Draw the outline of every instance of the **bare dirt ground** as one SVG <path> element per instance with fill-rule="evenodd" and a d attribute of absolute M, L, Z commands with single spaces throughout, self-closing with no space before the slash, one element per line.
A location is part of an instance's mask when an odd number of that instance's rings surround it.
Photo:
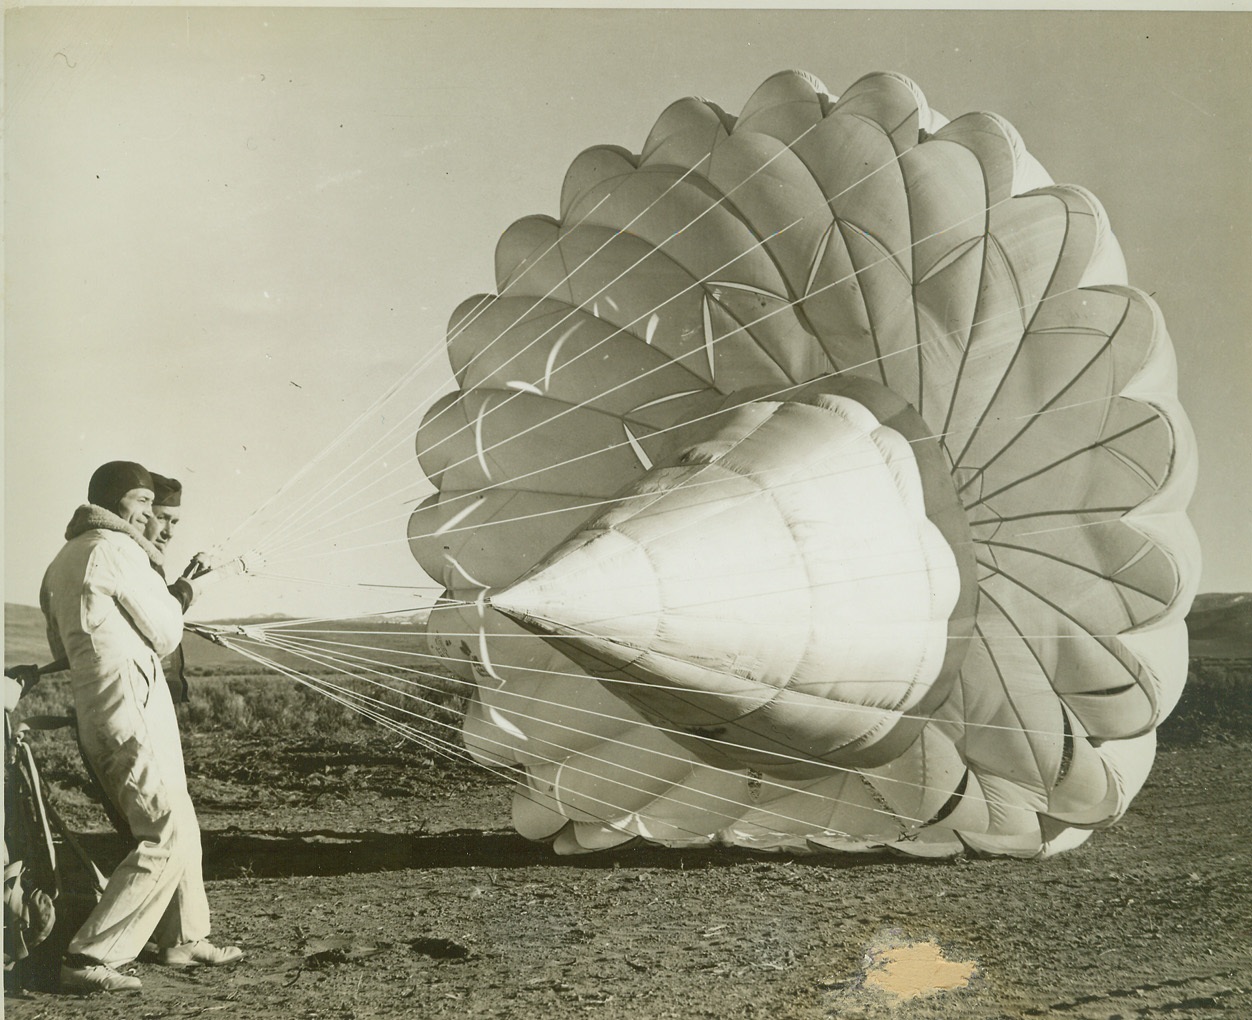
<path fill-rule="evenodd" d="M 174 971 L 141 961 L 142 993 L 83 998 L 40 992 L 5 995 L 5 1013 L 16 1020 L 73 1018 L 266 1017 L 272 1020 L 384 1017 L 609 1018 L 957 1018 L 1252 1018 L 1252 744 L 1220 740 L 1166 750 L 1126 820 L 1071 853 L 1043 862 L 973 859 L 927 863 L 887 857 L 767 856 L 735 851 L 677 852 L 644 847 L 580 858 L 560 858 L 510 832 L 507 787 L 467 768 L 425 761 L 420 753 L 385 745 L 311 747 L 191 733 L 187 736 L 189 769 L 202 823 L 216 939 L 242 944 L 248 959 L 234 969 Z M 891 946 L 926 940 L 976 969 L 967 986 L 904 1000 L 873 982 Z M 75 789 L 56 795 L 68 817 L 106 869 L 121 848 Z"/>

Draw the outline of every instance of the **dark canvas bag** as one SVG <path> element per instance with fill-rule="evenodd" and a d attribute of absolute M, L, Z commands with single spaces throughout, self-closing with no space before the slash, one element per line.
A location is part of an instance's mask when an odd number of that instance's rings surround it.
<path fill-rule="evenodd" d="M 105 879 L 46 800 L 36 760 L 27 737 L 30 730 L 71 724 L 69 717 L 37 717 L 14 728 L 7 710 L 5 714 L 4 917 L 4 965 L 6 986 L 54 990 L 59 979 L 60 959 L 72 936 L 101 897 Z"/>

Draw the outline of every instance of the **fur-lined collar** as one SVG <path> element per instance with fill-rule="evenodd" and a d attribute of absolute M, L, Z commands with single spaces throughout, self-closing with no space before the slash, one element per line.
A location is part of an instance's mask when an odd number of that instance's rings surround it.
<path fill-rule="evenodd" d="M 154 568 L 161 570 L 164 564 L 163 553 L 158 549 L 133 525 L 125 521 L 113 512 L 94 504 L 83 504 L 77 508 L 66 530 L 65 537 L 68 541 L 90 530 L 106 530 L 124 533 L 136 541 L 148 557 Z"/>

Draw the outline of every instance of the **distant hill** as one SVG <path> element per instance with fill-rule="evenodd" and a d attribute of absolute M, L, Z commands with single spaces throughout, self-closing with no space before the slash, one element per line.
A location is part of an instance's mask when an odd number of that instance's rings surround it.
<path fill-rule="evenodd" d="M 32 663 L 45 664 L 50 658 L 43 615 L 39 609 L 6 602 L 4 612 L 4 666 Z"/>
<path fill-rule="evenodd" d="M 1188 618 L 1191 657 L 1234 658 L 1252 658 L 1252 593 L 1210 593 L 1197 596 Z"/>

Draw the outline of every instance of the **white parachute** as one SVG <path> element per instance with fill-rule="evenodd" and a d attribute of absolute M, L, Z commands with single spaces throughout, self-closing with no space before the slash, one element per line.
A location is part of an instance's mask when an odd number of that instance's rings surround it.
<path fill-rule="evenodd" d="M 810 76 L 788 71 L 766 80 L 736 118 L 693 98 L 663 112 L 638 156 L 612 146 L 585 151 L 567 172 L 559 218 L 525 217 L 506 230 L 495 253 L 498 294 L 468 299 L 452 317 L 447 348 L 459 389 L 430 409 L 416 436 L 421 466 L 439 491 L 411 515 L 410 548 L 455 604 L 431 613 L 430 639 L 474 684 L 462 736 L 476 758 L 524 774 L 513 812 L 517 830 L 568 854 L 641 839 L 674 846 L 726 843 L 762 848 L 891 848 L 926 856 L 975 850 L 1031 857 L 1069 848 L 1122 815 L 1152 766 L 1155 728 L 1177 702 L 1186 673 L 1185 614 L 1195 590 L 1199 554 L 1185 511 L 1194 481 L 1193 437 L 1177 398 L 1173 352 L 1157 305 L 1127 283 L 1124 262 L 1100 204 L 1084 189 L 1054 184 L 1005 120 L 982 112 L 944 121 L 905 77 L 871 74 L 834 99 Z"/>

